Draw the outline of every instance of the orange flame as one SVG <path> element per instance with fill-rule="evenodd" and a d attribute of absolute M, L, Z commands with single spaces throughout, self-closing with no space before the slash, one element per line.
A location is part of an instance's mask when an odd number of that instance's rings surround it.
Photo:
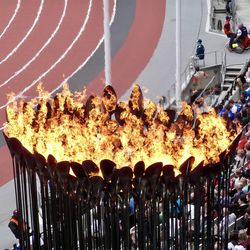
<path fill-rule="evenodd" d="M 205 164 L 218 161 L 220 153 L 226 150 L 235 138 L 238 131 L 228 131 L 224 120 L 217 116 L 215 112 L 211 111 L 207 114 L 198 114 L 196 118 L 196 125 L 194 130 L 195 117 L 190 106 L 184 104 L 176 122 L 172 122 L 166 111 L 156 106 L 153 102 L 143 99 L 141 90 L 138 84 L 134 86 L 129 102 L 117 102 L 117 97 L 111 85 L 106 87 L 102 97 L 94 96 L 89 97 L 85 105 L 83 103 L 84 92 L 71 94 L 67 85 L 64 86 L 64 90 L 53 98 L 39 85 L 38 93 L 40 97 L 27 102 L 21 101 L 11 103 L 7 108 L 7 115 L 8 121 L 5 127 L 6 136 L 18 138 L 30 152 L 37 152 L 47 157 L 50 153 L 59 161 L 74 161 L 80 163 L 85 160 L 92 160 L 98 165 L 102 159 L 109 159 L 115 162 L 118 167 L 129 166 L 133 167 L 138 161 L 144 161 L 146 166 L 156 162 L 161 162 L 174 165 L 177 172 L 180 165 L 190 156 L 195 156 L 194 166 L 198 165 L 203 160 Z"/>

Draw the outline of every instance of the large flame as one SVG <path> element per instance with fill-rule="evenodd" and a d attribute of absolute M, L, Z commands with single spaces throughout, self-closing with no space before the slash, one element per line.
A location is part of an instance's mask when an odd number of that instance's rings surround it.
<path fill-rule="evenodd" d="M 7 107 L 7 121 L 4 132 L 10 137 L 16 137 L 32 153 L 36 151 L 46 157 L 51 153 L 59 161 L 73 161 L 81 163 L 85 160 L 92 160 L 98 165 L 101 160 L 109 159 L 115 162 L 118 167 L 129 166 L 133 167 L 138 161 L 144 161 L 146 166 L 156 162 L 174 165 L 176 169 L 190 156 L 195 156 L 194 167 L 202 161 L 206 164 L 219 161 L 219 154 L 226 150 L 237 135 L 237 131 L 228 131 L 224 120 L 217 116 L 213 110 L 206 114 L 199 114 L 195 118 L 192 108 L 184 103 L 182 110 L 179 114 L 176 123 L 171 120 L 167 112 L 150 101 L 143 99 L 141 90 L 138 84 L 134 86 L 129 102 L 117 102 L 116 94 L 110 85 L 105 88 L 102 97 L 90 96 L 84 106 L 83 101 L 84 93 L 71 93 L 67 87 L 53 98 L 39 85 L 39 97 L 27 102 L 21 101 L 15 102 L 12 94 L 12 103 Z"/>

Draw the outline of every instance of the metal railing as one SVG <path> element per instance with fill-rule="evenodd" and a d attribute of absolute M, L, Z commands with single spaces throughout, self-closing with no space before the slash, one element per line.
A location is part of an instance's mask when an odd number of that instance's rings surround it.
<path fill-rule="evenodd" d="M 215 77 L 214 75 L 212 78 L 205 87 L 199 95 L 195 100 L 196 101 L 204 95 L 205 92 L 206 94 L 208 89 L 209 90 L 210 87 L 214 81 Z M 212 99 L 213 97 L 214 91 L 209 91 L 208 95 L 207 93 L 206 95 L 206 97 L 210 99 L 210 103 L 212 103 Z M 210 107 L 210 104 L 209 105 Z"/>
<path fill-rule="evenodd" d="M 199 66 L 200 68 L 211 67 L 219 65 L 223 65 L 223 70 L 221 73 L 225 72 L 226 64 L 226 55 L 225 50 L 221 51 L 214 51 L 206 52 L 203 60 L 200 60 L 196 59 L 192 56 L 189 60 L 187 65 L 183 71 L 181 75 L 181 89 L 182 93 L 183 91 L 189 84 L 195 72 L 195 66 Z M 175 100 L 175 82 L 171 84 L 170 85 L 165 96 L 166 96 L 166 105 L 169 106 L 173 104 Z"/>
<path fill-rule="evenodd" d="M 223 90 L 225 77 L 226 71 L 226 50 L 224 50 L 222 56 L 221 67 L 221 71 L 220 75 L 221 77 L 220 81 L 221 83 L 221 87 Z"/>

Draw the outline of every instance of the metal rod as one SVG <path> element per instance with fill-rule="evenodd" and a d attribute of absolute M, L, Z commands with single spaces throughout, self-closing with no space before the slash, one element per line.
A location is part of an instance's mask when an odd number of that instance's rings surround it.
<path fill-rule="evenodd" d="M 109 0 L 103 0 L 103 4 L 104 20 L 104 45 L 105 63 L 105 84 L 108 85 L 112 85 L 111 76 L 111 49 L 110 36 L 109 17 Z"/>
<path fill-rule="evenodd" d="M 176 105 L 177 109 L 179 109 L 181 104 L 180 105 L 181 99 L 181 57 L 180 59 L 181 55 L 181 2 L 180 0 L 176 0 L 176 80 L 175 93 Z"/>

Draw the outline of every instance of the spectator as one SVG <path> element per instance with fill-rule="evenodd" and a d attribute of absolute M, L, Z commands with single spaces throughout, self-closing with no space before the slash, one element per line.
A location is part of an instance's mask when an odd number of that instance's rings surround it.
<path fill-rule="evenodd" d="M 235 119 L 235 115 L 232 111 L 233 104 L 234 103 L 230 102 L 228 104 L 219 111 L 219 116 L 223 117 L 226 121 L 233 121 L 234 117 Z"/>
<path fill-rule="evenodd" d="M 246 210 L 248 206 L 246 196 L 245 194 L 241 194 L 238 200 L 239 208 L 238 206 L 237 215 L 236 213 L 237 217 L 243 216 L 245 214 L 245 210 Z"/>
<path fill-rule="evenodd" d="M 239 242 L 243 247 L 247 248 L 248 242 L 248 238 L 245 230 L 239 230 Z"/>
<path fill-rule="evenodd" d="M 203 85 L 204 79 L 206 79 L 208 76 L 206 72 L 202 70 L 197 66 L 195 68 L 195 72 L 192 78 L 192 84 L 191 95 L 190 99 L 191 103 L 193 103 L 201 93 L 203 91 L 204 87 Z"/>
<path fill-rule="evenodd" d="M 234 183 L 235 189 L 237 185 L 241 183 L 241 179 L 243 178 L 243 174 L 241 169 L 239 168 L 235 170 L 235 174 Z"/>
<path fill-rule="evenodd" d="M 250 84 L 250 67 L 249 67 L 245 75 L 245 77 L 246 83 Z"/>
<path fill-rule="evenodd" d="M 196 53 L 196 57 L 200 59 L 201 60 L 203 60 L 205 56 L 205 48 L 203 44 L 202 45 L 202 40 L 200 39 L 197 40 Z"/>
<path fill-rule="evenodd" d="M 235 157 L 236 164 L 236 168 L 239 169 L 237 168 L 242 168 L 244 166 L 245 154 L 245 150 L 243 149 L 238 149 Z M 236 176 L 237 177 L 239 177 L 239 175 L 241 171 L 241 170 L 235 170 L 237 171 Z"/>
<path fill-rule="evenodd" d="M 232 211 L 230 211 L 230 209 L 232 206 L 229 208 L 224 207 L 223 210 L 223 217 L 221 221 L 219 226 L 221 231 L 223 227 L 224 229 L 224 227 L 227 222 L 227 225 L 229 225 L 236 221 L 236 216 L 234 212 Z"/>
<path fill-rule="evenodd" d="M 231 0 L 227 0 L 226 3 L 226 10 L 228 14 L 232 15 L 232 5 Z"/>
<path fill-rule="evenodd" d="M 247 98 L 250 98 L 250 87 L 247 87 L 245 90 L 247 102 L 248 101 L 250 100 Z"/>
<path fill-rule="evenodd" d="M 8 226 L 16 238 L 19 239 L 20 237 L 18 225 L 18 213 L 16 209 L 15 211 L 14 209 L 13 214 L 8 225 Z"/>
<path fill-rule="evenodd" d="M 249 109 L 248 107 L 243 107 L 241 113 L 242 114 L 241 125 L 244 126 L 249 123 L 250 120 Z"/>
<path fill-rule="evenodd" d="M 231 110 L 234 114 L 239 113 L 242 109 L 242 103 L 239 101 L 234 101 L 236 102 L 232 102 L 232 106 Z"/>
<path fill-rule="evenodd" d="M 242 190 L 245 194 L 249 192 L 249 187 L 248 180 L 244 177 L 240 179 L 242 180 L 240 182 L 243 186 Z"/>
<path fill-rule="evenodd" d="M 241 91 L 243 87 L 243 86 L 246 82 L 245 75 L 244 74 L 240 74 L 240 75 L 236 77 L 236 83 L 240 89 Z"/>
<path fill-rule="evenodd" d="M 246 37 L 247 37 L 248 33 L 247 28 L 242 24 L 244 23 L 240 23 L 238 26 L 237 35 L 237 41 L 241 42 L 243 44 Z"/>
<path fill-rule="evenodd" d="M 246 232 L 249 237 L 250 235 L 250 208 L 248 207 L 245 211 L 243 223 L 243 228 L 246 229 Z"/>
<path fill-rule="evenodd" d="M 207 113 L 209 110 L 209 108 L 206 102 L 205 101 L 204 97 L 198 97 L 200 98 L 196 99 L 192 106 L 192 107 L 196 114 Z"/>
<path fill-rule="evenodd" d="M 8 225 L 8 226 L 14 235 L 17 239 L 20 239 L 20 230 L 22 231 L 24 235 L 28 233 L 28 228 L 26 223 L 23 219 L 22 221 L 22 225 L 19 225 L 19 215 L 17 210 L 15 210 L 14 209 L 13 214 Z M 31 235 L 30 232 L 29 235 Z"/>
<path fill-rule="evenodd" d="M 250 184 L 249 186 L 250 178 L 250 160 L 247 156 L 247 162 L 244 166 L 244 175 L 247 179 L 248 177 L 248 190 L 250 186 Z"/>
<path fill-rule="evenodd" d="M 230 38 L 228 43 L 228 47 L 229 51 L 233 51 L 231 50 L 236 49 L 238 48 L 238 44 L 236 38 L 237 40 L 237 34 L 232 32 L 230 35 Z"/>
<path fill-rule="evenodd" d="M 246 197 L 248 204 L 249 209 L 250 207 L 250 193 L 249 191 L 246 195 Z"/>
<path fill-rule="evenodd" d="M 200 69 L 197 65 L 195 68 L 195 72 L 192 78 L 192 82 L 194 87 L 197 88 L 198 88 L 201 83 L 202 85 L 203 80 L 208 78 L 208 74 L 205 71 L 201 70 Z"/>
<path fill-rule="evenodd" d="M 227 37 L 230 38 L 232 34 L 232 30 L 230 22 L 231 18 L 230 16 L 226 16 L 223 30 Z"/>
<path fill-rule="evenodd" d="M 238 230 L 235 230 L 230 233 L 230 234 L 228 246 L 228 250 L 245 250 L 245 249 L 239 242 L 239 234 Z"/>
<path fill-rule="evenodd" d="M 231 200 L 231 203 L 237 203 L 238 201 L 238 200 L 243 193 L 244 195 L 244 192 L 242 190 L 243 187 L 241 183 L 240 183 L 236 185 L 235 186 L 235 191 L 236 191 Z"/>
<path fill-rule="evenodd" d="M 244 150 L 244 148 L 247 142 L 248 141 L 246 136 L 245 136 L 241 137 L 241 138 L 237 146 L 237 150 L 240 149 Z"/>
<path fill-rule="evenodd" d="M 246 158 L 248 158 L 249 160 L 250 156 L 250 143 L 248 140 L 244 147 Z"/>

